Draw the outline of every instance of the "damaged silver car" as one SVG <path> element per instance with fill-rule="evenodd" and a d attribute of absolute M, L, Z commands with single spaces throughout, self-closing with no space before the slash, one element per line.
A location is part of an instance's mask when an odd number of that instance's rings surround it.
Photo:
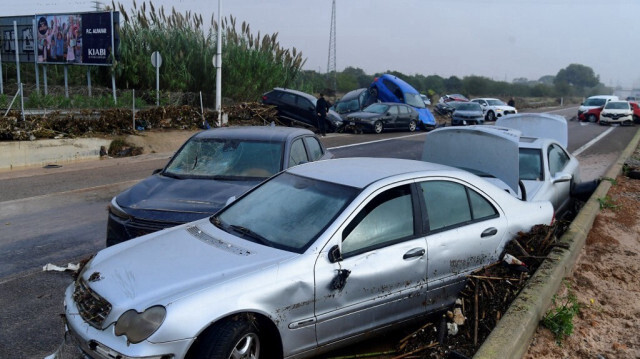
<path fill-rule="evenodd" d="M 347 158 L 309 163 L 290 168 L 262 183 L 211 217 L 136 238 L 103 250 L 87 263 L 65 293 L 66 347 L 76 347 L 91 358 L 304 358 L 359 340 L 371 333 L 452 305 L 469 272 L 498 260 L 506 241 L 537 224 L 551 224 L 554 210 L 549 202 L 523 202 L 470 172 L 421 161 L 375 158 Z"/>

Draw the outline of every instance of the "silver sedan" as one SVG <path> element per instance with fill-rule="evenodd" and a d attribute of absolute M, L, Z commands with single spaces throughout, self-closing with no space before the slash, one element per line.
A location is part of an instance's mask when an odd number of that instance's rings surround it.
<path fill-rule="evenodd" d="M 549 202 L 523 202 L 469 172 L 427 162 L 395 159 L 349 158 L 309 163 L 290 168 L 262 183 L 211 217 L 140 237 L 102 250 L 82 270 L 77 280 L 68 287 L 64 299 L 68 341 L 93 358 L 303 358 L 356 341 L 379 329 L 452 305 L 469 272 L 498 260 L 505 243 L 521 231 L 527 231 L 535 224 L 551 224 L 554 210 Z"/>

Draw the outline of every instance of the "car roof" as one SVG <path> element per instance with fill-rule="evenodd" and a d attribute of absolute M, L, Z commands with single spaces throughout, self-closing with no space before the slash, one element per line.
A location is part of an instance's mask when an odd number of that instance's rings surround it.
<path fill-rule="evenodd" d="M 313 102 L 317 101 L 317 98 L 311 94 L 296 90 L 295 90 L 284 88 L 277 87 L 272 90 L 287 92 L 301 96 L 306 98 L 312 101 Z"/>
<path fill-rule="evenodd" d="M 193 137 L 202 138 L 220 138 L 229 139 L 252 140 L 264 140 L 284 142 L 289 138 L 293 138 L 304 135 L 314 135 L 312 131 L 306 129 L 280 126 L 236 126 L 234 127 L 222 127 L 199 132 Z"/>
<path fill-rule="evenodd" d="M 480 100 L 486 100 L 484 101 L 491 100 L 500 100 L 496 98 L 475 98 L 469 101 Z"/>
<path fill-rule="evenodd" d="M 357 98 L 363 92 L 369 90 L 366 88 L 361 88 L 359 89 L 358 89 L 350 91 L 341 97 L 339 101 L 350 100 L 348 99 Z"/>
<path fill-rule="evenodd" d="M 617 99 L 620 97 L 613 95 L 594 95 L 596 96 L 591 96 L 587 98 L 589 99 Z"/>
<path fill-rule="evenodd" d="M 447 166 L 421 161 L 391 158 L 354 158 L 343 158 L 312 162 L 290 168 L 286 171 L 293 174 L 357 188 L 364 188 L 377 181 L 397 176 L 402 177 L 403 175 L 416 174 L 430 172 L 434 174 L 457 173 L 466 173 L 468 172 Z"/>
<path fill-rule="evenodd" d="M 373 80 L 376 82 L 381 79 L 386 79 L 391 81 L 397 85 L 402 91 L 404 93 L 412 93 L 419 94 L 419 92 L 412 86 L 410 84 L 399 78 L 390 74 L 384 74 Z"/>

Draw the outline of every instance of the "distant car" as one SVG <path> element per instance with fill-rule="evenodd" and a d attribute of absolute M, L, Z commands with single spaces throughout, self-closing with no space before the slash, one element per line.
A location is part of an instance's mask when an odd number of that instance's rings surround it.
<path fill-rule="evenodd" d="M 599 107 L 603 107 L 607 102 L 612 101 L 619 101 L 618 96 L 606 95 L 598 95 L 596 96 L 592 96 L 586 99 L 581 105 L 578 109 L 578 116 L 587 111 L 591 109 Z"/>
<path fill-rule="evenodd" d="M 460 101 L 449 101 L 447 102 L 440 102 L 434 107 L 434 111 L 439 114 L 443 116 L 449 116 L 451 117 L 454 111 L 461 105 L 466 103 L 468 102 Z"/>
<path fill-rule="evenodd" d="M 590 122 L 594 123 L 599 122 L 600 113 L 602 112 L 604 106 L 600 106 L 602 107 L 595 107 L 588 110 L 579 114 L 578 117 L 579 121 L 584 122 Z"/>
<path fill-rule="evenodd" d="M 455 101 L 468 102 L 469 100 L 468 98 L 461 94 L 449 94 L 441 96 L 439 102 L 446 102 Z"/>
<path fill-rule="evenodd" d="M 262 95 L 262 103 L 268 105 L 274 105 L 277 109 L 277 115 L 286 125 L 299 125 L 317 128 L 317 115 L 315 110 L 317 98 L 310 94 L 295 90 L 280 88 L 276 88 Z M 327 114 L 325 127 L 330 132 L 336 132 L 342 127 L 343 122 L 339 114 L 333 110 L 329 110 Z"/>
<path fill-rule="evenodd" d="M 362 111 L 349 114 L 346 120 L 346 125 L 354 128 L 361 133 L 364 130 L 373 132 L 377 134 L 382 133 L 384 130 L 395 129 L 407 130 L 411 132 L 416 131 L 419 120 L 419 116 L 416 110 L 412 106 L 396 103 L 386 103 L 375 103 L 367 107 Z"/>
<path fill-rule="evenodd" d="M 494 98 L 477 98 L 470 101 L 478 103 L 482 106 L 486 121 L 494 121 L 498 118 L 508 115 L 517 113 L 516 108 L 508 105 L 502 101 L 498 99 Z"/>
<path fill-rule="evenodd" d="M 551 225 L 554 210 L 549 202 L 524 203 L 469 172 L 426 162 L 386 158 L 347 158 L 303 164 L 277 174 L 233 202 L 213 216 L 136 239 L 98 252 L 81 270 L 76 280 L 68 286 L 64 294 L 65 352 L 96 358 L 197 358 L 218 359 L 241 358 L 309 358 L 368 337 L 394 326 L 452 306 L 471 272 L 498 261 L 507 242 L 538 224 Z"/>
<path fill-rule="evenodd" d="M 431 101 L 426 95 L 422 94 L 420 94 L 421 98 L 422 98 L 425 105 L 425 106 L 429 106 L 431 105 Z"/>
<path fill-rule="evenodd" d="M 435 119 L 432 114 L 426 106 L 418 91 L 406 82 L 398 77 L 388 74 L 384 74 L 379 77 L 375 78 L 369 89 L 372 97 L 382 102 L 389 102 L 404 103 L 413 107 L 419 113 L 419 126 L 425 129 L 431 129 L 436 127 Z"/>
<path fill-rule="evenodd" d="M 599 125 L 615 124 L 628 125 L 633 125 L 634 121 L 634 112 L 632 107 L 628 101 L 608 101 L 604 106 L 600 114 Z"/>
<path fill-rule="evenodd" d="M 423 160 L 466 169 L 478 174 L 495 178 L 494 185 L 498 181 L 507 186 L 503 188 L 516 197 L 529 201 L 551 201 L 559 217 L 572 209 L 572 195 L 582 183 L 580 176 L 579 161 L 567 151 L 568 133 L 566 120 L 561 116 L 539 113 L 524 113 L 504 117 L 497 120 L 495 126 L 476 126 L 440 128 L 429 133 L 425 140 Z"/>
<path fill-rule="evenodd" d="M 478 103 L 470 102 L 459 102 L 455 109 L 451 115 L 451 124 L 454 126 L 478 125 L 484 123 L 484 115 L 481 107 Z"/>
<path fill-rule="evenodd" d="M 370 95 L 369 89 L 365 88 L 361 88 L 359 89 L 353 90 L 347 93 L 335 103 L 332 107 L 342 118 L 344 120 L 348 114 L 355 112 L 362 111 L 366 107 L 376 101 Z"/>
<path fill-rule="evenodd" d="M 332 154 L 326 150 L 318 138 L 310 130 L 276 126 L 250 127 L 220 128 L 199 132 L 191 137 L 175 154 L 165 168 L 114 197 L 109 206 L 107 228 L 106 245 L 110 246 L 149 233 L 209 216 L 216 212 L 230 200 L 241 195 L 267 178 L 285 169 L 302 163 L 332 158 Z"/>

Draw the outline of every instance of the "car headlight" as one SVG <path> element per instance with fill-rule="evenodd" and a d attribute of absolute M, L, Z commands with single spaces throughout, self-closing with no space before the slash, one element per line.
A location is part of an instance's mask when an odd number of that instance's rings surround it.
<path fill-rule="evenodd" d="M 129 214 L 128 214 L 117 204 L 116 197 L 113 197 L 113 198 L 110 203 L 109 208 L 109 212 L 118 217 L 126 220 L 131 218 Z"/>
<path fill-rule="evenodd" d="M 497 112 L 501 112 L 504 110 L 502 109 L 496 109 Z"/>
<path fill-rule="evenodd" d="M 140 313 L 135 310 L 129 310 L 122 314 L 115 324 L 115 334 L 118 336 L 125 335 L 130 343 L 136 344 L 141 342 L 151 336 L 162 324 L 166 316 L 166 309 L 162 306 L 153 306 Z"/>

